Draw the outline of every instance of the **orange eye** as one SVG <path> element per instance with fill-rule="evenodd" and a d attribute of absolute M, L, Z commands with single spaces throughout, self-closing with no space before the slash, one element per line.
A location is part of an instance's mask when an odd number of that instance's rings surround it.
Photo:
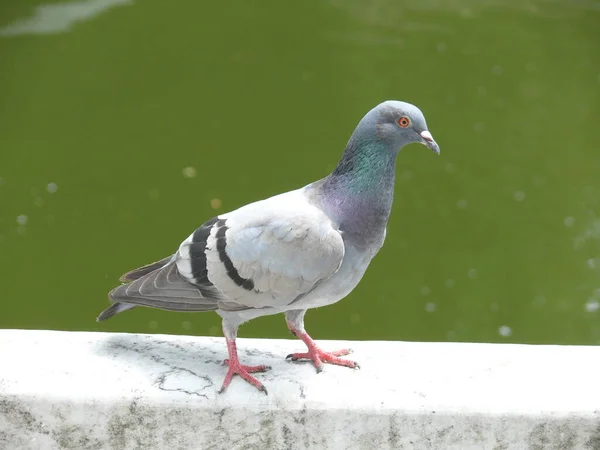
<path fill-rule="evenodd" d="M 405 128 L 409 126 L 410 124 L 410 119 L 407 117 L 404 116 L 397 120 L 400 127 Z"/>

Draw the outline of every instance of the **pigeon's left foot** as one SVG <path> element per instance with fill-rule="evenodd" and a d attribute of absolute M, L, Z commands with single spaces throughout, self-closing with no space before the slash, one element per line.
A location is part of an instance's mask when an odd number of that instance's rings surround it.
<path fill-rule="evenodd" d="M 218 393 L 223 393 L 231 382 L 234 375 L 238 375 L 259 390 L 267 394 L 267 391 L 263 384 L 250 374 L 253 373 L 270 371 L 270 366 L 263 365 L 255 366 L 248 366 L 240 364 L 238 360 L 232 364 L 228 358 L 223 363 L 230 366 L 221 388 Z"/>
<path fill-rule="evenodd" d="M 230 358 L 224 360 L 224 364 L 229 366 L 228 370 L 219 393 L 223 393 L 232 381 L 234 374 L 239 376 L 259 390 L 267 394 L 267 391 L 263 384 L 250 374 L 260 372 L 265 372 L 271 369 L 271 367 L 264 365 L 252 366 L 242 365 L 239 360 L 237 354 L 237 350 L 235 340 L 230 340 L 226 338 L 227 345 Z"/>
<path fill-rule="evenodd" d="M 352 351 L 349 349 L 344 349 L 336 351 L 327 352 L 319 348 L 310 336 L 305 332 L 300 332 L 290 327 L 290 331 L 304 342 L 308 348 L 308 352 L 302 353 L 294 353 L 287 356 L 286 359 L 290 359 L 293 361 L 297 361 L 303 359 L 313 360 L 312 361 L 318 373 L 322 372 L 324 363 L 326 363 L 343 366 L 351 368 L 360 368 L 359 364 L 354 361 L 340 358 L 338 357 L 348 355 Z"/>

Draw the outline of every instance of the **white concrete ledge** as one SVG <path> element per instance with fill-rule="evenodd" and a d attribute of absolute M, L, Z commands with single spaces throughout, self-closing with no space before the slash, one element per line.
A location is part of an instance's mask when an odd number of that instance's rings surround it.
<path fill-rule="evenodd" d="M 349 346 L 355 350 L 353 357 L 361 363 L 361 371 L 329 366 L 319 375 L 311 365 L 286 362 L 283 358 L 292 351 L 303 350 L 302 341 L 239 339 L 240 358 L 247 364 L 270 364 L 272 371 L 257 375 L 269 390 L 268 397 L 237 377 L 223 395 L 216 394 L 226 372 L 220 361 L 227 356 L 223 339 L 196 337 L 40 331 L 0 330 L 0 449 L 6 450 L 195 449 L 463 449 L 600 449 L 600 347 L 384 342 L 319 342 L 325 350 Z"/>

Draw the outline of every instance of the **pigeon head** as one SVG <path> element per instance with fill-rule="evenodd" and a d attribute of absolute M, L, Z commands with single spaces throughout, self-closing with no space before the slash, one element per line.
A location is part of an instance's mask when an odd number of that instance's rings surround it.
<path fill-rule="evenodd" d="M 374 107 L 358 123 L 347 144 L 341 159 L 336 167 L 324 183 L 323 190 L 329 192 L 341 202 L 346 195 L 361 196 L 369 201 L 373 208 L 389 212 L 393 198 L 396 156 L 403 147 L 412 143 L 418 143 L 426 146 L 439 155 L 439 147 L 428 130 L 423 113 L 414 105 L 402 101 L 388 100 Z M 349 216 L 357 211 L 348 211 Z"/>
<path fill-rule="evenodd" d="M 406 145 L 412 143 L 420 143 L 431 149 L 434 153 L 439 154 L 439 147 L 428 130 L 425 118 L 420 109 L 410 103 L 392 100 L 388 100 L 378 105 L 368 112 L 359 123 L 354 134 L 370 141 L 384 143 L 387 148 L 396 152 Z"/>

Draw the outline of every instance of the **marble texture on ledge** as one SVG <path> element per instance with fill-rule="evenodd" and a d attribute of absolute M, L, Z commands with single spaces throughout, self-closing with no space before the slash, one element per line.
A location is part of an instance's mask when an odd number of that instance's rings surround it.
<path fill-rule="evenodd" d="M 226 352 L 223 338 L 29 330 L 0 330 L 0 448 L 5 450 L 112 449 L 372 449 L 600 449 L 600 348 L 579 346 L 540 346 L 489 344 L 397 342 L 317 341 L 325 349 L 353 348 L 352 358 L 362 364 L 359 370 L 327 365 L 319 375 L 311 364 L 285 361 L 286 354 L 305 349 L 299 340 L 239 339 L 238 347 L 243 364 L 270 364 L 273 370 L 257 376 L 270 392 L 266 396 L 236 376 L 225 394 L 217 393 L 227 369 L 221 364 Z"/>

